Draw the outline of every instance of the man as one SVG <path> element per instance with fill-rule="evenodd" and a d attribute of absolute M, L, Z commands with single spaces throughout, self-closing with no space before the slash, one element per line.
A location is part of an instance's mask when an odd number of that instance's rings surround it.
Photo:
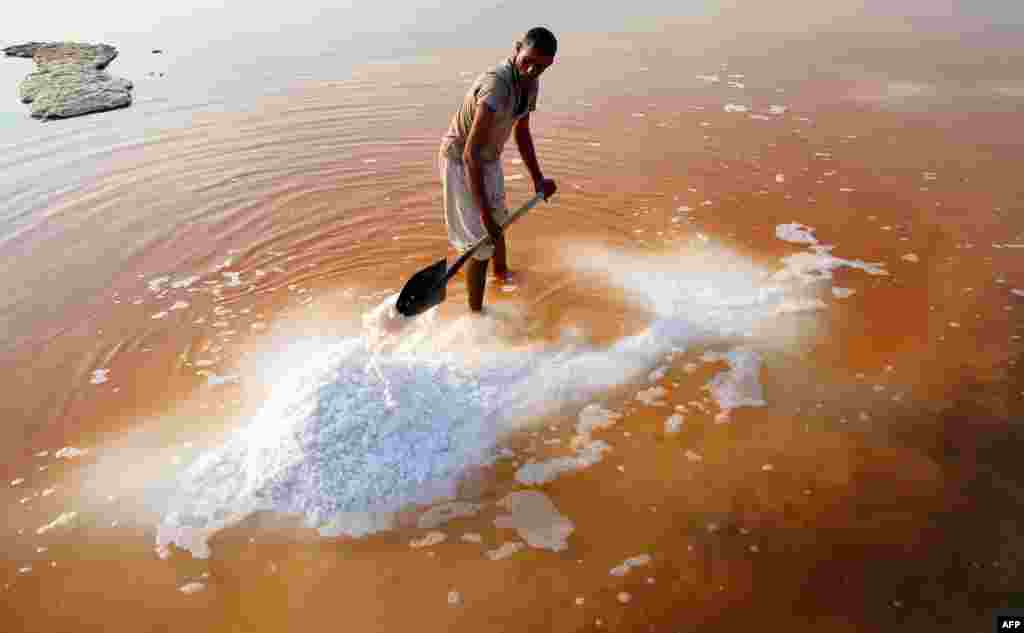
<path fill-rule="evenodd" d="M 533 180 L 536 191 L 547 199 L 557 191 L 554 181 L 544 178 L 538 163 L 530 130 L 530 113 L 535 110 L 540 75 L 553 63 L 557 45 L 554 35 L 547 28 L 537 27 L 529 30 L 515 46 L 513 56 L 477 78 L 467 92 L 442 141 L 439 154 L 439 165 L 444 193 L 445 218 L 450 242 L 460 252 L 487 235 L 493 239 L 476 250 L 468 262 L 466 275 L 469 307 L 472 312 L 481 313 L 489 258 L 495 257 L 495 277 L 504 282 L 512 280 L 507 263 L 506 245 L 501 227 L 508 215 L 505 198 L 501 153 L 513 129 L 520 154 Z"/>

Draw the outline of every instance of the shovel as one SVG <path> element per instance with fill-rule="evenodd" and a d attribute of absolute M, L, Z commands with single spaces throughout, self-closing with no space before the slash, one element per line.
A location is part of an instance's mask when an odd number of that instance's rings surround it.
<path fill-rule="evenodd" d="M 467 250 L 448 268 L 445 258 L 418 272 L 406 282 L 396 302 L 396 308 L 399 313 L 408 317 L 417 315 L 443 302 L 446 295 L 446 284 L 459 270 L 478 248 L 491 240 L 489 235 L 480 239 Z M 539 193 L 513 213 L 500 228 L 505 229 L 544 198 L 543 193 Z"/>

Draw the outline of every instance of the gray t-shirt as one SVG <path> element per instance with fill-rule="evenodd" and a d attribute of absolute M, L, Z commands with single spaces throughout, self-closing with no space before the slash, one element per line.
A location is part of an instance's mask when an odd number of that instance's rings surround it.
<path fill-rule="evenodd" d="M 478 108 L 485 103 L 496 113 L 490 137 L 481 149 L 480 158 L 486 162 L 499 159 L 517 121 L 535 110 L 539 85 L 537 81 L 529 82 L 521 78 L 510 57 L 492 69 L 478 76 L 466 94 L 461 105 L 451 120 L 448 130 L 442 139 L 440 151 L 451 160 L 461 161 L 467 139 Z"/>

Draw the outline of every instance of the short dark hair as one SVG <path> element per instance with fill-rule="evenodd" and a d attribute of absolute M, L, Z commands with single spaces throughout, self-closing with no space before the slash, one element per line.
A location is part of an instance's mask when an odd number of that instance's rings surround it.
<path fill-rule="evenodd" d="M 557 48 L 557 41 L 553 33 L 547 28 L 538 26 L 530 29 L 523 37 L 523 43 L 525 48 L 534 47 L 545 56 L 555 56 Z"/>

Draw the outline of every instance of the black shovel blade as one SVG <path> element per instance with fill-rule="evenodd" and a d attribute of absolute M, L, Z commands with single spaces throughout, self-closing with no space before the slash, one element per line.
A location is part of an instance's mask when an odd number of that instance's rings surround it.
<path fill-rule="evenodd" d="M 396 308 L 399 313 L 407 317 L 417 315 L 443 302 L 446 295 L 446 285 L 447 261 L 443 259 L 430 266 L 418 272 L 405 284 L 396 302 Z"/>

